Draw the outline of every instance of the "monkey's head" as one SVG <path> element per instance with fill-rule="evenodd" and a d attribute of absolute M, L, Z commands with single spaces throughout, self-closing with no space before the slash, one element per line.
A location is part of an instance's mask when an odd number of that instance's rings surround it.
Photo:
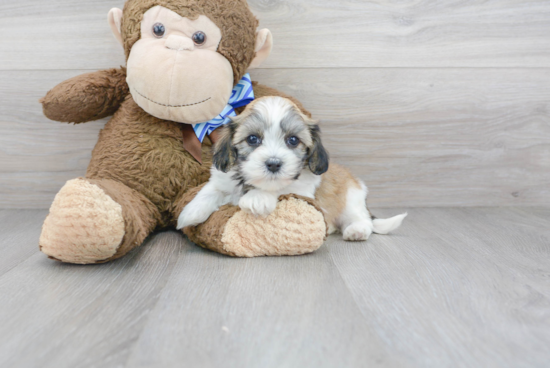
<path fill-rule="evenodd" d="M 257 67 L 269 56 L 272 46 L 272 35 L 267 29 L 257 32 L 258 21 L 251 12 L 245 0 L 127 0 L 123 10 L 113 8 L 109 13 L 109 22 L 114 35 L 124 48 L 127 60 L 127 80 L 131 94 L 136 103 L 148 113 L 159 118 L 189 124 L 194 124 L 210 121 L 223 111 L 231 96 L 232 90 L 249 68 Z"/>

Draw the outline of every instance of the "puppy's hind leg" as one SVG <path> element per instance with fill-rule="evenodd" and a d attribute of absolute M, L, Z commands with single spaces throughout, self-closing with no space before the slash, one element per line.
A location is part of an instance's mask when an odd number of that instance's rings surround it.
<path fill-rule="evenodd" d="M 373 224 L 371 215 L 366 207 L 367 187 L 361 183 L 361 188 L 349 187 L 347 192 L 346 203 L 344 210 L 338 219 L 342 232 L 344 240 L 351 241 L 364 241 L 369 238 L 373 231 Z"/>

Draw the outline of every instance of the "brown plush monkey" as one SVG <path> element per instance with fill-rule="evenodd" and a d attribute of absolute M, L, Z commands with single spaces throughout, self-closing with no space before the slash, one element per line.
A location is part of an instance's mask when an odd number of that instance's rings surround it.
<path fill-rule="evenodd" d="M 106 262 L 120 257 L 141 244 L 148 235 L 155 230 L 174 226 L 181 211 L 208 179 L 212 159 L 211 148 L 208 138 L 202 146 L 191 125 L 209 121 L 219 115 L 226 106 L 234 88 L 249 68 L 259 66 L 271 52 L 272 37 L 268 30 L 255 31 L 258 25 L 245 0 L 128 0 L 123 10 L 113 9 L 109 14 L 109 21 L 115 36 L 123 46 L 127 57 L 127 67 L 82 75 L 63 82 L 50 91 L 42 101 L 45 115 L 50 119 L 64 122 L 83 123 L 114 115 L 101 132 L 85 177 L 69 181 L 56 196 L 42 230 L 40 249 L 51 258 L 66 262 L 83 264 Z M 248 257 L 268 255 L 294 255 L 312 252 L 322 245 L 327 230 L 322 213 L 311 200 L 294 196 L 282 197 L 276 212 L 266 218 L 257 218 L 231 206 L 224 206 L 199 227 L 184 230 L 191 240 L 204 247 L 227 255 Z M 254 83 L 255 98 L 283 94 L 273 89 Z M 215 130 L 209 140 L 216 142 Z"/>

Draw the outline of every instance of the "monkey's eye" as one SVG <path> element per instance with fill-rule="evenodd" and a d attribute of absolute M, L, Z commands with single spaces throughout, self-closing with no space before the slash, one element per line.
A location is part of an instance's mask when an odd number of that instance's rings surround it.
<path fill-rule="evenodd" d="M 165 32 L 165 26 L 161 23 L 155 23 L 153 26 L 153 33 L 157 38 L 161 38 L 164 36 Z"/>
<path fill-rule="evenodd" d="M 299 138 L 295 136 L 290 136 L 292 137 L 287 138 L 286 143 L 290 148 L 295 148 L 300 144 L 300 140 Z"/>
<path fill-rule="evenodd" d="M 201 31 L 197 31 L 199 32 L 194 33 L 192 37 L 193 40 L 196 45 L 201 45 L 205 43 L 207 38 L 205 33 Z"/>
<path fill-rule="evenodd" d="M 261 144 L 261 140 L 258 136 L 254 135 L 250 135 L 247 139 L 247 143 L 251 146 L 258 146 Z"/>

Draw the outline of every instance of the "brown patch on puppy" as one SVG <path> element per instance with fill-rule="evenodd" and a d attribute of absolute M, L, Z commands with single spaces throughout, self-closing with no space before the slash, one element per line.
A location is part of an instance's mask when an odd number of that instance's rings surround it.
<path fill-rule="evenodd" d="M 322 208 L 325 215 L 325 219 L 328 224 L 333 224 L 340 214 L 342 214 L 346 206 L 348 188 L 353 187 L 360 189 L 361 185 L 348 169 L 336 164 L 330 164 L 327 172 L 322 175 L 322 179 L 320 187 L 316 191 L 315 197 L 320 207 Z"/>

